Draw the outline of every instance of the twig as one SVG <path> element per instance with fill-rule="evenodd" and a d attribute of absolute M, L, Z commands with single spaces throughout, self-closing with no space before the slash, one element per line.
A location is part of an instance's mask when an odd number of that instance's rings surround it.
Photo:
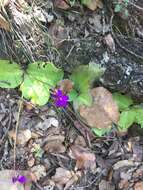
<path fill-rule="evenodd" d="M 143 11 L 143 7 L 141 7 L 131 2 L 129 2 L 129 4 L 138 9 Z"/>
<path fill-rule="evenodd" d="M 17 138 L 18 128 L 19 124 L 20 116 L 21 111 L 23 102 L 24 101 L 20 100 L 20 104 L 19 107 L 17 120 L 15 129 L 15 133 L 14 144 L 14 171 L 16 168 L 16 150 Z"/>

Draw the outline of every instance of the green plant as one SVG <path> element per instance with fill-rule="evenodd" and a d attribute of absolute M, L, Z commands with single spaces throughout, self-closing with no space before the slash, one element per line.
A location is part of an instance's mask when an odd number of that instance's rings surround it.
<path fill-rule="evenodd" d="M 100 66 L 94 63 L 90 63 L 89 65 L 82 65 L 75 69 L 70 77 L 70 78 L 74 83 L 74 87 L 73 91 L 69 94 L 69 96 L 74 103 L 79 105 L 83 104 L 89 106 L 90 106 L 92 102 L 92 98 L 90 94 L 91 84 L 92 86 L 93 81 L 94 81 L 100 78 L 104 72 L 105 69 L 100 67 Z"/>
<path fill-rule="evenodd" d="M 34 146 L 32 150 L 32 152 L 33 152 L 35 157 L 38 158 L 42 158 L 42 156 L 44 152 L 42 148 L 41 148 L 39 144 L 34 144 Z"/>
<path fill-rule="evenodd" d="M 48 62 L 44 62 L 38 61 L 39 62 L 30 63 L 27 68 L 24 72 L 17 63 L 11 63 L 7 60 L 0 60 L 0 87 L 3 88 L 14 88 L 19 86 L 20 84 L 20 89 L 23 97 L 29 100 L 34 104 L 39 105 L 41 106 L 46 104 L 48 101 L 50 97 L 50 90 L 55 88 L 58 82 L 63 79 L 64 74 L 62 70 L 55 67 L 53 63 Z M 105 70 L 98 65 L 92 63 L 88 65 L 82 65 L 74 71 L 70 77 L 70 78 L 74 83 L 74 88 L 70 94 L 69 95 L 70 101 L 74 101 L 79 104 L 91 105 L 92 101 L 92 99 L 90 93 L 90 89 L 91 85 L 94 80 L 99 78 L 103 73 L 104 71 Z"/>
<path fill-rule="evenodd" d="M 116 13 L 120 12 L 124 13 L 124 14 L 127 18 L 129 14 L 128 10 L 129 0 L 122 0 L 120 1 L 114 1 L 115 7 L 114 6 L 114 10 Z"/>
<path fill-rule="evenodd" d="M 27 99 L 32 100 L 30 101 L 34 104 L 40 105 L 40 106 L 45 104 L 48 102 L 50 95 L 50 89 L 54 88 L 56 86 L 57 82 L 63 78 L 63 71 L 59 69 L 56 68 L 53 64 L 54 63 L 44 62 L 36 62 L 29 64 L 27 69 L 25 73 L 17 63 L 12 63 L 10 64 L 8 60 L 0 60 L 0 66 L 1 64 L 0 71 L 0 87 L 3 88 L 14 88 L 19 86 L 20 84 L 20 89 L 22 92 L 22 96 Z"/>
<path fill-rule="evenodd" d="M 10 64 L 11 63 L 7 60 L 0 60 L 0 87 L 3 88 L 14 88 L 20 85 L 23 79 L 23 72 L 18 64 L 14 63 Z"/>
<path fill-rule="evenodd" d="M 119 131 L 127 131 L 129 127 L 131 127 L 133 123 L 139 124 L 142 129 L 143 127 L 143 107 L 142 103 L 141 105 L 135 105 L 132 99 L 128 96 L 123 95 L 119 93 L 113 93 L 113 96 L 118 105 L 120 112 L 121 112 L 120 117 L 118 124 L 118 127 Z"/>

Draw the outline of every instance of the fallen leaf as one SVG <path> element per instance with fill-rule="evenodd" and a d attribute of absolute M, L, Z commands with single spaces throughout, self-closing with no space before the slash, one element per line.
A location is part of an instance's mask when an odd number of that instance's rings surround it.
<path fill-rule="evenodd" d="M 44 148 L 45 151 L 51 153 L 62 153 L 66 151 L 66 149 L 64 145 L 63 146 L 64 139 L 65 141 L 65 136 L 63 135 L 58 134 L 60 135 L 51 135 L 51 136 L 49 135 L 48 137 L 45 145 Z"/>
<path fill-rule="evenodd" d="M 32 135 L 30 130 L 28 129 L 24 129 L 26 130 L 20 130 L 17 135 L 17 144 L 22 145 L 24 145 L 31 139 Z M 16 130 L 10 130 L 12 131 L 9 131 L 9 134 L 8 132 L 10 139 L 11 137 L 14 141 L 16 137 L 15 134 L 16 136 L 15 131 Z"/>
<path fill-rule="evenodd" d="M 31 185 L 32 185 L 31 181 L 32 183 L 31 173 L 25 170 L 21 171 L 9 170 L 1 170 L 0 173 L 0 189 L 3 190 L 31 190 Z M 12 177 L 16 176 L 14 175 L 24 175 L 27 179 L 27 183 L 24 185 L 21 184 L 17 182 L 15 183 L 12 182 Z"/>
<path fill-rule="evenodd" d="M 122 160 L 120 161 L 119 161 L 113 165 L 113 169 L 115 170 L 119 170 L 117 169 L 124 167 L 134 166 L 134 162 L 131 160 Z"/>
<path fill-rule="evenodd" d="M 67 1 L 65 0 L 55 0 L 54 2 L 54 6 L 61 9 L 66 10 L 70 8 L 70 7 Z"/>
<path fill-rule="evenodd" d="M 61 81 L 58 83 L 58 85 L 60 89 L 60 91 L 61 89 L 64 94 L 71 92 L 71 91 L 73 88 L 73 82 L 72 81 L 68 79 L 65 79 Z"/>
<path fill-rule="evenodd" d="M 51 37 L 53 41 L 53 44 L 57 47 L 59 47 L 66 38 L 67 40 L 67 33 L 65 28 L 57 24 L 52 24 L 50 27 L 48 33 L 49 31 L 49 34 Z"/>
<path fill-rule="evenodd" d="M 37 165 L 31 168 L 31 172 L 32 172 L 36 179 L 36 180 L 40 180 L 39 179 L 46 176 L 46 168 L 42 165 Z"/>
<path fill-rule="evenodd" d="M 119 112 L 118 107 L 112 96 L 112 95 L 108 90 L 103 87 L 98 87 L 93 89 L 92 88 L 91 93 L 93 98 L 93 102 L 92 106 L 88 107 L 90 106 L 81 105 L 79 108 L 79 112 L 82 117 L 91 128 L 95 128 L 94 127 L 101 129 L 107 128 L 111 128 L 112 123 L 117 123 L 119 119 Z"/>
<path fill-rule="evenodd" d="M 89 8 L 89 9 L 93 11 L 97 9 L 98 7 L 101 8 L 103 7 L 102 1 L 100 0 L 83 0 L 81 1 L 82 3 L 83 4 Z"/>
<path fill-rule="evenodd" d="M 8 22 L 1 14 L 0 12 L 0 28 L 7 30 L 5 31 L 10 31 L 10 26 Z"/>
<path fill-rule="evenodd" d="M 143 181 L 139 181 L 141 182 L 137 182 L 134 187 L 134 190 L 143 190 Z"/>
<path fill-rule="evenodd" d="M 83 136 L 78 135 L 76 139 L 75 140 L 74 145 L 77 145 L 82 147 L 86 147 L 87 146 L 85 140 Z"/>
<path fill-rule="evenodd" d="M 64 190 L 68 189 L 66 190 L 68 190 L 71 185 L 76 182 L 81 175 L 81 173 L 80 172 L 76 172 L 70 171 L 64 168 L 62 168 L 60 167 L 56 169 L 56 172 L 54 176 L 52 176 L 52 179 L 60 190 L 62 188 L 63 190 L 63 186 L 66 185 L 64 188 Z"/>
<path fill-rule="evenodd" d="M 106 45 L 108 46 L 112 53 L 115 52 L 115 43 L 113 38 L 111 34 L 108 34 L 104 37 Z"/>
<path fill-rule="evenodd" d="M 10 0 L 1 0 L 0 3 L 0 8 L 3 7 L 7 6 L 9 4 Z"/>
<path fill-rule="evenodd" d="M 90 152 L 86 149 L 80 146 L 76 145 L 73 145 L 70 147 L 72 155 L 69 156 L 73 157 L 76 161 L 76 169 L 74 170 L 79 169 L 88 169 L 88 168 L 92 170 L 93 172 L 96 167 L 95 156 L 94 154 Z"/>

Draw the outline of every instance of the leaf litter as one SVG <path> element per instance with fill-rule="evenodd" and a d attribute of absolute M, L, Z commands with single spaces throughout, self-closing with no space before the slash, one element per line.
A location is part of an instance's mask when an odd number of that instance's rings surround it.
<path fill-rule="evenodd" d="M 45 187 L 50 183 L 54 186 L 63 189 L 70 189 L 70 187 L 85 189 L 93 189 L 96 187 L 100 189 L 127 189 L 142 190 L 142 184 L 143 171 L 142 166 L 142 138 L 133 138 L 113 136 L 113 134 L 100 139 L 92 135 L 89 128 L 84 128 L 76 117 L 73 124 L 62 112 L 56 110 L 55 114 L 58 119 L 58 123 L 55 125 L 50 124 L 49 108 L 41 108 L 35 108 L 28 110 L 23 109 L 21 116 L 21 122 L 19 132 L 21 134 L 17 146 L 17 157 L 16 168 L 26 169 L 35 173 L 34 179 L 38 180 L 39 186 Z M 1 166 L 1 171 L 0 180 L 10 180 L 13 176 L 13 170 L 4 171 L 2 168 L 13 168 L 13 144 L 11 140 L 15 135 L 10 136 L 7 138 L 8 134 L 6 131 L 7 128 L 14 129 L 16 120 L 14 115 L 18 110 L 17 99 L 13 91 L 5 90 L 4 93 L 1 89 L 0 101 L 1 127 L 1 135 L 5 137 L 0 150 Z M 105 103 L 109 103 L 103 100 L 102 105 L 96 102 L 98 109 L 94 110 L 98 111 L 102 108 L 99 114 L 103 114 L 106 120 L 108 117 L 108 125 L 105 125 L 104 120 L 99 120 L 96 126 L 101 127 L 110 127 L 112 123 L 117 123 L 118 119 L 118 112 L 110 93 L 106 91 L 104 95 L 103 90 L 104 98 L 107 96 L 110 105 Z M 63 45 L 63 41 L 67 38 L 68 27 L 63 26 L 61 22 L 55 25 L 55 29 L 52 29 L 53 22 L 51 28 L 54 42 L 56 47 Z M 13 7 L 12 14 L 15 18 L 15 20 L 20 30 L 28 23 L 33 19 L 24 16 L 23 6 L 19 2 L 19 11 L 17 7 Z M 115 51 L 114 37 L 111 34 L 105 37 L 106 44 L 112 53 Z M 36 157 L 31 150 L 34 143 L 39 144 L 44 153 L 40 157 Z M 11 190 L 17 190 L 17 188 L 24 190 L 31 190 L 31 183 L 26 187 L 16 183 L 14 189 Z M 95 4 L 88 5 L 90 11 L 98 7 L 103 8 L 98 3 L 100 1 L 93 1 Z M 45 14 L 39 14 L 38 10 L 34 17 L 40 16 L 39 21 L 45 23 L 46 19 Z M 93 22 L 90 27 L 90 31 L 86 32 L 88 36 L 91 30 L 94 34 L 97 33 L 93 29 L 97 28 Z M 71 84 L 66 85 L 60 84 L 62 88 L 68 91 L 72 88 Z M 6 190 L 10 188 L 10 183 L 8 186 L 5 182 L 5 187 L 1 186 L 1 190 Z M 4 18 L 1 19 L 4 21 L 3 29 L 7 30 L 7 26 Z M 76 126 L 74 135 L 69 134 L 74 126 Z M 74 19 L 74 25 L 78 21 L 77 17 L 74 16 L 69 19 Z M 24 134 L 25 129 L 31 131 L 31 135 Z M 54 14 L 54 20 L 60 13 L 56 11 Z M 91 141 L 91 146 L 88 147 L 87 139 Z M 49 2 L 48 6 L 53 8 L 50 1 Z M 102 25 L 101 23 L 99 34 L 102 30 Z M 82 28 L 80 28 L 79 34 L 83 32 Z M 100 45 L 101 37 L 97 44 Z M 29 159 L 31 159 L 31 163 L 28 164 Z M 26 177 L 32 181 L 30 176 Z M 68 8 L 60 7 L 65 10 Z M 44 127 L 38 127 L 38 124 Z M 72 153 L 72 156 L 69 152 L 69 149 Z M 130 179 L 127 179 L 127 173 Z M 24 5 L 28 6 L 29 2 Z M 36 186 L 33 190 L 38 189 Z M 81 27 L 79 23 L 77 27 Z M 114 145 L 116 141 L 118 145 Z M 47 120 L 44 124 L 45 118 Z M 68 18 L 64 19 L 69 21 Z M 89 14 L 95 14 L 93 12 Z M 95 27 L 91 27 L 92 24 Z M 24 29 L 25 35 L 27 35 Z M 23 19 L 24 23 L 21 22 Z M 112 114 L 112 109 L 114 110 Z M 38 40 L 37 35 L 36 38 Z"/>

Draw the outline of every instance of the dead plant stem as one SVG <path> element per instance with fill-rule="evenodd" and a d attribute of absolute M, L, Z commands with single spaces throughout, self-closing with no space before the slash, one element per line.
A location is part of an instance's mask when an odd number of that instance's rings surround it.
<path fill-rule="evenodd" d="M 15 132 L 14 145 L 14 170 L 16 170 L 16 151 L 17 137 L 18 129 L 19 125 L 20 115 L 22 107 L 23 102 L 20 98 L 20 100 L 19 103 L 20 101 L 19 106 L 17 120 L 15 128 Z"/>

